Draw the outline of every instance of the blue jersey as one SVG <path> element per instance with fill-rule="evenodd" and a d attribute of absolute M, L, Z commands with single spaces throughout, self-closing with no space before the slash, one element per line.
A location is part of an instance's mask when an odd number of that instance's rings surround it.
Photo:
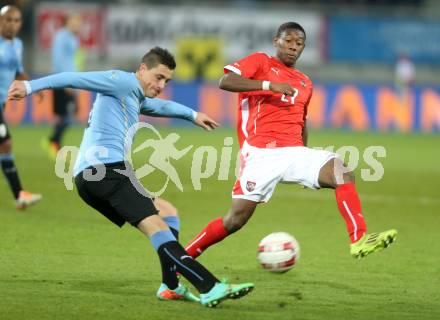
<path fill-rule="evenodd" d="M 45 89 L 64 88 L 73 88 L 93 91 L 98 93 L 89 116 L 89 121 L 83 137 L 74 170 L 75 176 L 86 168 L 98 164 L 119 162 L 125 159 L 125 147 L 130 146 L 133 139 L 133 129 L 138 122 L 140 113 L 153 116 L 175 117 L 193 121 L 195 113 L 192 109 L 175 102 L 158 99 L 146 98 L 140 85 L 134 73 L 130 73 L 118 70 L 97 72 L 65 72 L 26 82 L 29 93 Z"/>
<path fill-rule="evenodd" d="M 15 78 L 17 74 L 21 74 L 25 72 L 24 71 L 22 61 L 22 57 L 23 47 L 21 39 L 15 38 L 12 40 L 7 40 L 0 36 L 0 111 L 7 98 L 7 94 L 9 87 Z"/>
<path fill-rule="evenodd" d="M 67 72 L 71 72 L 76 71 L 75 60 L 75 55 L 79 47 L 79 38 L 73 33 L 66 28 L 61 28 L 54 36 L 52 46 L 52 70 L 54 73 Z"/>

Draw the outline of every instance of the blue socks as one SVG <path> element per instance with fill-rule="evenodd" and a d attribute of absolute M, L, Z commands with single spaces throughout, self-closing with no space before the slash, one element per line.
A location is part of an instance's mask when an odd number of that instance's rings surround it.
<path fill-rule="evenodd" d="M 178 240 L 179 237 L 178 237 L 180 230 L 180 221 L 178 216 L 166 216 L 162 218 L 167 224 L 169 227 L 175 238 Z"/>
<path fill-rule="evenodd" d="M 164 231 L 160 231 L 154 234 L 150 237 L 150 242 L 151 240 L 152 244 L 156 251 L 158 251 L 159 247 L 167 242 L 176 241 L 176 239 L 172 233 L 173 232 L 166 230 L 162 230 Z"/>
<path fill-rule="evenodd" d="M 189 256 L 182 246 L 178 243 L 176 238 L 179 232 L 180 226 L 179 218 L 176 216 L 168 216 L 162 219 L 168 224 L 170 230 L 164 230 L 157 232 L 150 237 L 150 241 L 157 252 L 158 253 L 162 269 L 162 282 L 166 284 L 171 289 L 177 288 L 178 284 L 178 279 L 176 275 L 176 270 L 181 274 L 202 293 L 208 292 L 219 280 L 199 263 Z"/>

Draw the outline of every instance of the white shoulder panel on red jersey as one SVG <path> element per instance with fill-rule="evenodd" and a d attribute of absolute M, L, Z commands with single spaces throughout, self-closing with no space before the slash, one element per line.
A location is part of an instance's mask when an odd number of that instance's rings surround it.
<path fill-rule="evenodd" d="M 236 67 L 233 65 L 228 65 L 224 66 L 224 69 L 228 70 L 235 73 L 239 75 L 241 75 L 241 70 Z"/>

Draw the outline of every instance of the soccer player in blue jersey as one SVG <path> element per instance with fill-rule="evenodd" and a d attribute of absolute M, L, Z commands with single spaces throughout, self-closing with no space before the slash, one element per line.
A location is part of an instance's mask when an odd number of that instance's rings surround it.
<path fill-rule="evenodd" d="M 8 97 L 14 100 L 23 98 L 27 95 L 45 89 L 63 88 L 67 87 L 93 91 L 98 93 L 91 112 L 88 126 L 85 131 L 74 170 L 75 180 L 79 195 L 84 201 L 97 210 L 118 226 L 128 222 L 139 229 L 142 233 L 149 237 L 160 258 L 163 278 L 163 282 L 156 295 L 161 299 L 173 300 L 178 299 L 195 300 L 184 285 L 180 284 L 176 274 L 176 270 L 192 283 L 200 293 L 200 304 L 207 306 L 214 306 L 224 299 L 239 297 L 248 293 L 254 286 L 250 283 L 232 285 L 220 281 L 199 263 L 191 258 L 177 241 L 178 223 L 176 216 L 169 220 L 161 217 L 153 200 L 145 191 L 135 177 L 134 171 L 129 163 L 124 162 L 127 137 L 131 142 L 130 130 L 137 124 L 139 113 L 154 116 L 178 117 L 190 120 L 207 129 L 214 129 L 218 124 L 203 113 L 197 113 L 189 108 L 174 102 L 156 99 L 171 78 L 176 65 L 173 56 L 166 50 L 156 47 L 145 55 L 136 73 L 131 73 L 118 70 L 99 72 L 69 72 L 57 74 L 31 81 L 15 81 L 10 87 Z"/>
<path fill-rule="evenodd" d="M 81 28 L 81 18 L 77 13 L 66 17 L 64 26 L 55 33 L 52 43 L 52 73 L 69 72 L 78 71 L 75 63 L 76 55 L 80 47 L 79 32 Z M 70 124 L 75 105 L 75 93 L 72 89 L 66 88 L 53 90 L 54 97 L 53 110 L 56 117 L 56 121 L 54 125 L 53 131 L 49 139 L 49 151 L 51 156 L 55 156 L 61 146 L 62 137 Z"/>
<path fill-rule="evenodd" d="M 15 199 L 17 208 L 22 209 L 41 200 L 41 195 L 37 194 L 33 194 L 27 191 L 23 190 L 12 154 L 12 147 L 11 136 L 3 114 L 8 89 L 14 79 L 27 79 L 28 77 L 24 71 L 22 59 L 23 46 L 21 40 L 16 37 L 21 27 L 22 22 L 21 17 L 21 13 L 17 7 L 13 6 L 5 6 L 0 9 L 0 160 L 1 168 L 7 180 Z"/>

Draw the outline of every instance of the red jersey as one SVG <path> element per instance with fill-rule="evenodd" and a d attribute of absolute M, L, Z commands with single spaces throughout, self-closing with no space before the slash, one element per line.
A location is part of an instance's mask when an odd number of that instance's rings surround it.
<path fill-rule="evenodd" d="M 312 95 L 313 85 L 310 79 L 299 71 L 285 65 L 275 57 L 271 57 L 263 53 L 257 52 L 224 67 L 224 73 L 233 72 L 247 78 L 257 80 L 265 80 L 280 83 L 289 83 L 295 90 L 294 96 L 288 96 L 270 91 L 239 92 L 239 110 L 237 124 L 238 138 L 241 147 L 245 139 L 249 145 L 260 148 L 269 148 L 293 146 L 303 146 L 302 132 L 304 127 L 308 104 Z"/>

